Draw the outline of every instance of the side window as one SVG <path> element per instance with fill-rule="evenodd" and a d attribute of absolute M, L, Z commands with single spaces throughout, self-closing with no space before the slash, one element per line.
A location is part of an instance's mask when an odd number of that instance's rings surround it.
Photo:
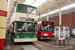
<path fill-rule="evenodd" d="M 37 29 L 40 30 L 40 26 L 39 24 Z"/>
<path fill-rule="evenodd" d="M 27 7 L 23 6 L 18 6 L 17 9 L 18 12 L 27 13 Z"/>
<path fill-rule="evenodd" d="M 19 5 L 17 8 L 17 12 L 19 12 L 31 14 L 35 14 L 36 15 L 37 14 L 37 10 L 38 9 L 29 7 L 21 6 Z"/>

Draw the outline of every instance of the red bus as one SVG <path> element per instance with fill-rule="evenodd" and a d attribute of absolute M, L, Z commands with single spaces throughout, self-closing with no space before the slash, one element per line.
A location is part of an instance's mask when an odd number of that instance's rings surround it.
<path fill-rule="evenodd" d="M 42 21 L 38 22 L 38 33 L 37 31 L 38 35 L 38 39 L 42 40 L 45 39 L 51 39 L 55 36 L 53 35 L 54 33 L 54 23 L 50 21 Z"/>

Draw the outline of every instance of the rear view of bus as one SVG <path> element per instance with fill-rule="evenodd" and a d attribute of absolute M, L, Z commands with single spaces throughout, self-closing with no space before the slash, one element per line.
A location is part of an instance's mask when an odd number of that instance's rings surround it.
<path fill-rule="evenodd" d="M 54 37 L 53 33 L 54 35 L 54 23 L 49 21 L 41 21 L 39 22 L 38 23 L 38 39 L 50 39 Z"/>

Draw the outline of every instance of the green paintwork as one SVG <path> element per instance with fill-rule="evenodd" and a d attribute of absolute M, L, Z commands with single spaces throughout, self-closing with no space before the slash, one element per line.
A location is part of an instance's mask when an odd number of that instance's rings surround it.
<path fill-rule="evenodd" d="M 14 21 L 16 22 L 20 22 L 29 23 L 33 23 L 37 24 L 37 22 L 33 22 L 23 21 Z"/>
<path fill-rule="evenodd" d="M 22 6 L 34 8 L 36 9 L 36 7 L 30 5 L 22 4 L 17 4 L 18 7 L 18 5 Z"/>
<path fill-rule="evenodd" d="M 16 37 L 19 36 L 19 38 L 26 38 L 24 37 L 34 38 L 34 36 L 36 36 L 35 39 L 36 37 L 37 39 L 37 34 L 33 33 L 25 33 L 27 32 L 23 33 L 25 32 L 21 33 L 19 32 L 18 34 L 14 33 L 14 38 L 18 38 Z"/>
<path fill-rule="evenodd" d="M 18 5 L 21 6 L 29 7 L 34 8 L 36 9 L 36 14 L 37 16 L 37 8 L 36 7 L 24 4 L 17 4 L 16 8 L 16 12 L 19 12 L 17 11 Z M 21 11 L 21 13 L 22 13 L 22 12 Z M 35 14 L 34 13 L 34 15 L 35 15 Z"/>

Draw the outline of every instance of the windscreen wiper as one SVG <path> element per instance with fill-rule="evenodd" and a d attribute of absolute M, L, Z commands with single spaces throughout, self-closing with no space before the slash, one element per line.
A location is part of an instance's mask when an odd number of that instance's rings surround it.
<path fill-rule="evenodd" d="M 35 9 L 33 8 L 29 14 Z"/>

